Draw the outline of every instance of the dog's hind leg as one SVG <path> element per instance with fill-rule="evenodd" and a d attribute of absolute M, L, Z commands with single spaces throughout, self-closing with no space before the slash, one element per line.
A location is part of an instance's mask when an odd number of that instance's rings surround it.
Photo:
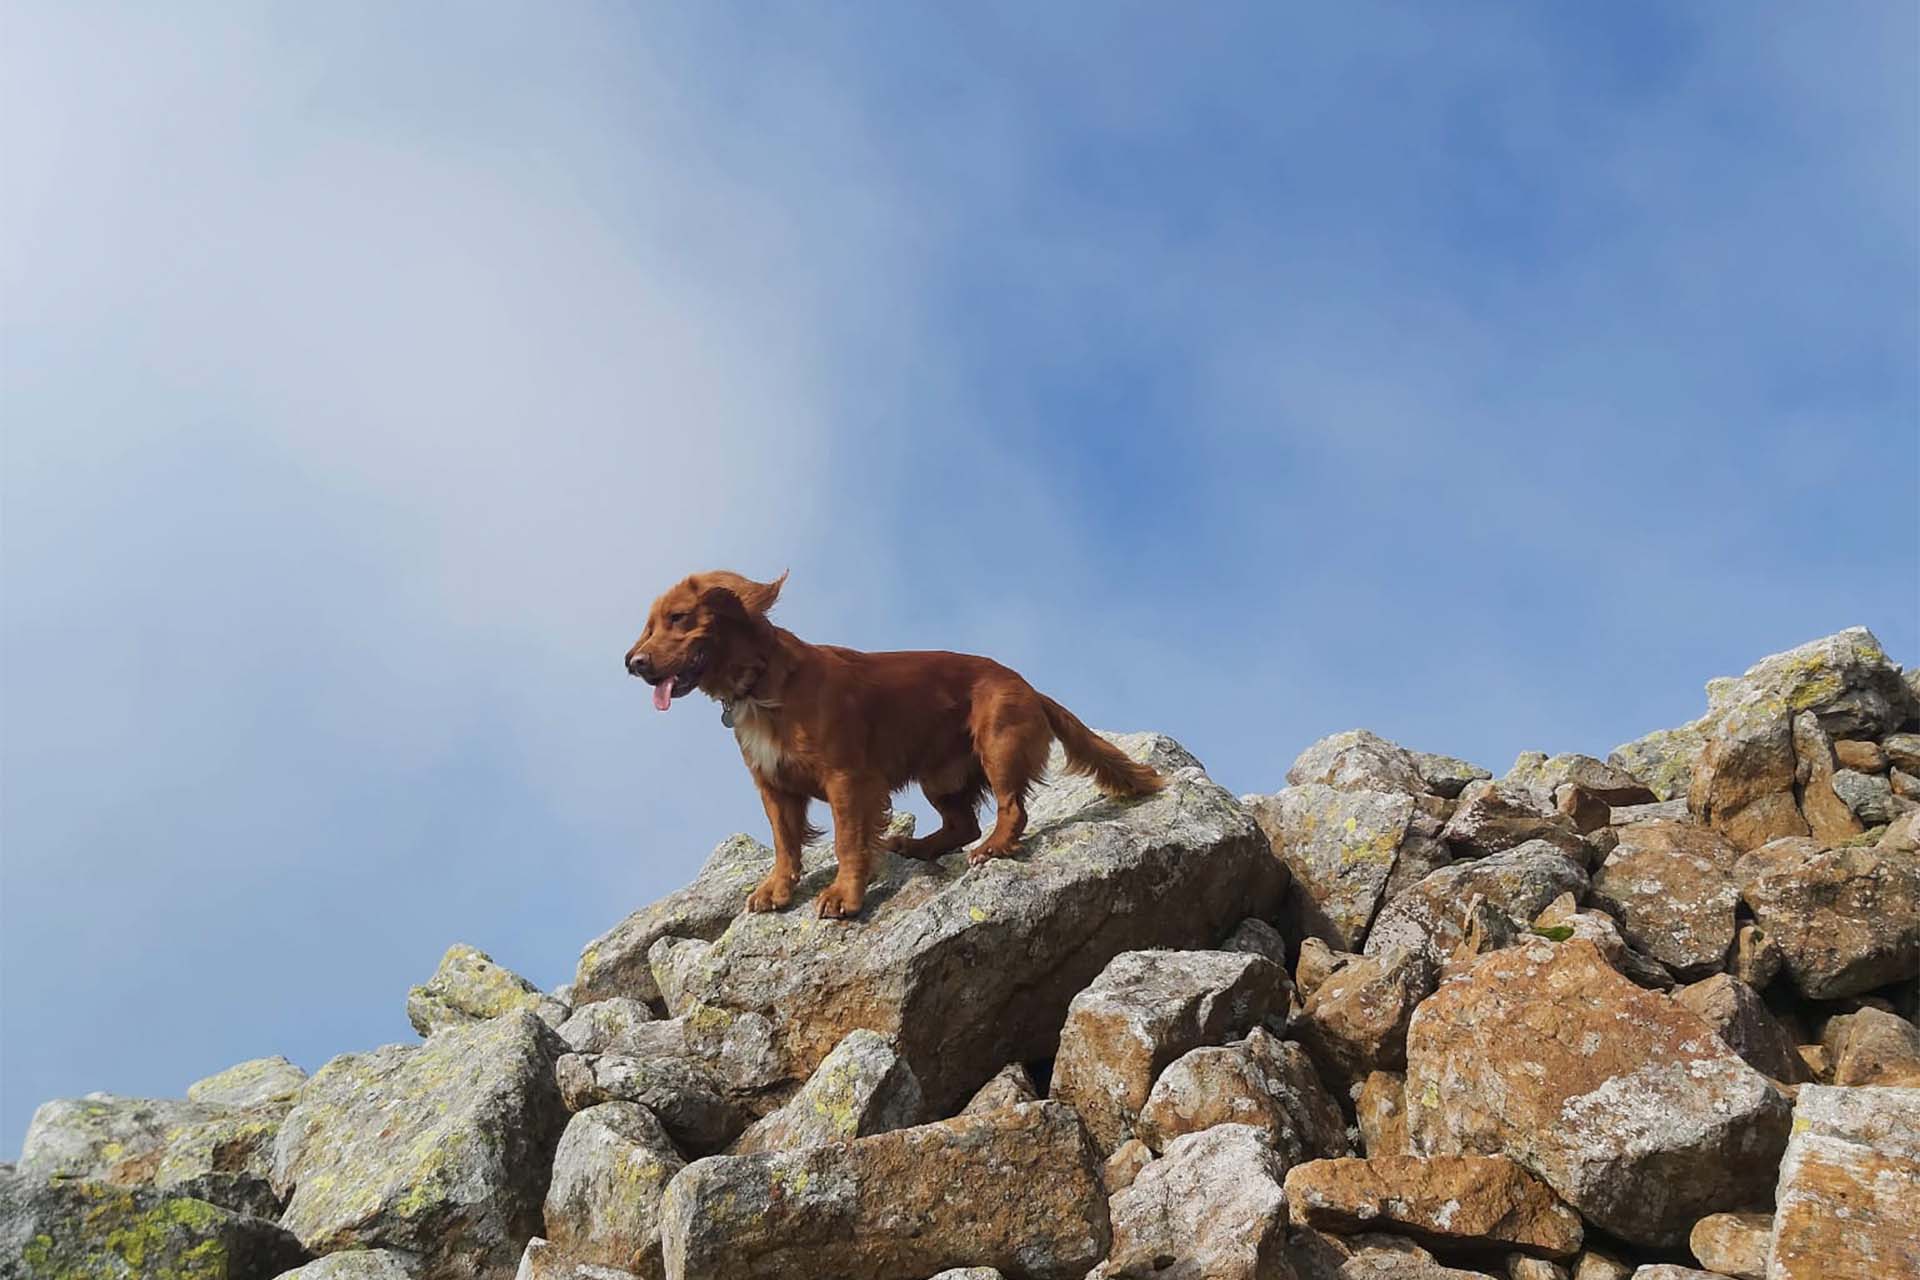
<path fill-rule="evenodd" d="M 884 778 L 844 773 L 828 777 L 825 788 L 833 816 L 835 853 L 838 866 L 836 878 L 816 899 L 816 908 L 821 918 L 846 918 L 859 913 L 871 873 L 872 861 L 889 794 Z"/>
<path fill-rule="evenodd" d="M 993 830 L 968 857 L 975 866 L 991 858 L 1017 855 L 1027 822 L 1026 802 L 1031 788 L 1044 771 L 1053 738 L 1036 695 L 1023 684 L 976 707 L 973 732 L 980 763 L 995 800 L 997 813 Z"/>
<path fill-rule="evenodd" d="M 970 761 L 971 776 L 961 788 L 949 790 L 926 789 L 929 803 L 942 818 L 942 826 L 931 834 L 921 837 L 889 837 L 882 846 L 905 857 L 927 860 L 934 860 L 963 847 L 980 835 L 978 810 L 987 788 L 987 780 Z"/>

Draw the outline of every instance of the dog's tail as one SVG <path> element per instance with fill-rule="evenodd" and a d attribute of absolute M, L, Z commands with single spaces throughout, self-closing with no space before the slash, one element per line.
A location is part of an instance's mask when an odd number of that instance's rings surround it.
<path fill-rule="evenodd" d="M 1150 765 L 1134 761 L 1113 745 L 1090 730 L 1075 716 L 1054 700 L 1041 693 L 1040 698 L 1050 728 L 1065 750 L 1069 771 L 1090 776 L 1101 791 L 1110 796 L 1138 796 L 1160 791 L 1166 786 L 1166 779 Z"/>

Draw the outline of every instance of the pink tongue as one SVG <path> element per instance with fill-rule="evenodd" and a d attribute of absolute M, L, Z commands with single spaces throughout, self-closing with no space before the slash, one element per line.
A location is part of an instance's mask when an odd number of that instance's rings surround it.
<path fill-rule="evenodd" d="M 674 681 L 672 677 L 667 677 L 655 686 L 653 692 L 653 704 L 658 711 L 664 712 L 669 710 L 673 691 Z"/>

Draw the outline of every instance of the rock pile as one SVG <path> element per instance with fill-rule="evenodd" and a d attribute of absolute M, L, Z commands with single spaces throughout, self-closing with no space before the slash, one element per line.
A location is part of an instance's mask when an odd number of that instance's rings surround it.
<path fill-rule="evenodd" d="M 0 1168 L 0 1277 L 399 1280 L 1020 1280 L 1637 1280 L 1920 1277 L 1920 697 L 1867 632 L 1853 629 L 1710 684 L 1707 715 L 1597 757 L 1527 753 L 1504 776 L 1355 730 L 1312 745 L 1273 794 L 1234 798 L 1169 738 L 1138 734 L 1114 740 L 1170 776 L 1164 793 L 1121 803 L 1066 777 L 1036 797 L 1024 856 L 976 867 L 884 857 L 859 920 L 738 911 L 772 855 L 745 835 L 722 844 L 690 887 L 631 916 L 585 948 L 573 983 L 547 994 L 464 945 L 405 1000 L 422 1042 L 337 1057 L 310 1077 L 281 1059 L 242 1064 L 167 1101 L 90 1096 L 42 1106 L 16 1168 Z M 805 875 L 824 884 L 832 859 L 824 845 L 805 852 Z"/>

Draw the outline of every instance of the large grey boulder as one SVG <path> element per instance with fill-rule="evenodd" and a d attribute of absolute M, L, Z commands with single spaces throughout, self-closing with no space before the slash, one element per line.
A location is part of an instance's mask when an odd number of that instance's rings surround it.
<path fill-rule="evenodd" d="M 418 1261 L 413 1255 L 387 1250 L 356 1250 L 328 1255 L 282 1275 L 276 1280 L 416 1280 Z"/>
<path fill-rule="evenodd" d="M 1177 1059 L 1159 1075 L 1140 1114 L 1136 1129 L 1152 1151 L 1163 1152 L 1178 1138 L 1222 1124 L 1245 1124 L 1260 1129 L 1288 1164 L 1349 1154 L 1350 1147 L 1341 1107 L 1324 1088 L 1306 1052 L 1297 1044 L 1279 1039 L 1263 1028 L 1256 1028 L 1243 1040 L 1225 1045 L 1196 1048 Z"/>
<path fill-rule="evenodd" d="M 1433 871 L 1383 907 L 1366 940 L 1365 954 L 1378 955 L 1397 949 L 1423 952 L 1435 965 L 1442 964 L 1468 934 L 1476 898 L 1504 915 L 1514 935 L 1564 892 L 1585 896 L 1589 880 L 1582 866 L 1549 841 L 1536 840 L 1480 858 L 1459 862 Z"/>
<path fill-rule="evenodd" d="M 565 1054 L 558 1060 L 554 1072 L 565 1107 L 576 1112 L 612 1101 L 643 1104 L 660 1122 L 680 1147 L 695 1155 L 716 1154 L 737 1138 L 750 1121 L 750 1113 L 724 1090 L 702 1063 L 684 1058 L 643 1057 L 609 1054 Z"/>
<path fill-rule="evenodd" d="M 305 1261 L 307 1256 L 297 1240 L 270 1221 L 229 1211 L 202 1200 L 76 1178 L 52 1178 L 15 1171 L 0 1172 L 0 1275 L 10 1280 L 268 1280 Z"/>
<path fill-rule="evenodd" d="M 1766 1275 L 1769 1280 L 1879 1280 L 1884 1277 L 1920 1275 L 1920 1138 L 1920 1089 L 1877 1087 L 1844 1088 L 1807 1085 L 1800 1088 L 1793 1113 L 1792 1136 L 1779 1169 L 1776 1212 Z"/>
<path fill-rule="evenodd" d="M 1284 972 L 1263 957 L 1244 953 L 1200 951 L 1141 951 L 1119 954 L 1069 1006 L 1053 1071 L 1051 1095 L 1074 1105 L 1105 1156 L 1130 1137 L 1154 1081 L 1168 1064 L 1190 1049 L 1243 1034 L 1269 1017 L 1286 1017 Z"/>
<path fill-rule="evenodd" d="M 686 1165 L 664 1129 L 645 1107 L 629 1102 L 609 1102 L 577 1113 L 569 1122 L 557 1148 L 543 1210 L 546 1237 L 557 1256 L 552 1261 L 615 1267 L 647 1280 L 664 1280 L 660 1235 L 661 1209 L 668 1182 Z"/>
<path fill-rule="evenodd" d="M 1251 817 L 1172 740 L 1150 733 L 1113 739 L 1129 756 L 1151 762 L 1169 777 L 1167 789 L 1148 798 L 1105 799 L 1084 779 L 1064 773 L 1034 795 L 1024 853 L 971 869 L 961 853 L 931 863 L 884 855 L 859 919 L 826 922 L 803 910 L 734 916 L 689 977 L 687 1021 L 712 1031 L 747 1019 L 765 1028 L 769 1091 L 798 1085 L 851 1030 L 866 1028 L 890 1037 L 916 1076 L 934 1113 L 951 1111 L 1007 1062 L 1051 1058 L 1069 1002 L 1121 952 L 1150 948 L 1207 947 L 1249 914 L 1272 914 L 1286 876 Z M 796 898 L 802 902 L 832 874 L 825 866 L 804 876 Z M 575 995 L 596 981 L 597 965 L 585 965 Z M 688 936 L 684 921 L 665 931 Z"/>
<path fill-rule="evenodd" d="M 553 1060 L 563 1044 L 533 1013 L 524 1009 L 485 1022 L 442 1030 L 417 1047 L 393 1046 L 332 1059 L 306 1083 L 279 1133 L 272 1166 L 275 1189 L 290 1200 L 282 1222 L 311 1250 L 326 1253 L 353 1248 L 389 1248 L 420 1255 L 422 1280 L 484 1280 L 512 1275 L 524 1241 L 537 1232 L 551 1157 L 566 1118 L 554 1080 Z"/>
<path fill-rule="evenodd" d="M 1619 842 L 1593 877 L 1591 904 L 1614 917 L 1626 942 L 1654 957 L 1684 979 L 1698 979 L 1720 970 L 1734 941 L 1739 893 L 1732 874 L 1739 852 L 1717 832 L 1691 823 L 1654 821 L 1620 829 Z"/>
<path fill-rule="evenodd" d="M 568 1014 L 564 1006 L 529 981 L 493 961 L 488 955 L 466 944 L 456 943 L 446 951 L 437 970 L 427 982 L 411 989 L 406 1002 L 409 1021 L 423 1037 L 446 1027 L 465 1026 L 523 1009 L 534 1012 L 551 1025 L 558 1025 Z"/>
<path fill-rule="evenodd" d="M 918 1080 L 887 1038 L 869 1030 L 851 1031 L 822 1062 L 790 1101 L 749 1127 L 731 1147 L 732 1154 L 797 1148 L 844 1141 L 920 1124 L 926 1108 Z"/>
<path fill-rule="evenodd" d="M 675 1280 L 813 1280 L 824 1275 L 868 1280 L 921 1280 L 948 1268 L 986 1265 L 1029 1280 L 1079 1280 L 1108 1251 L 1109 1221 L 1098 1156 L 1072 1108 L 1051 1102 L 1024 1104 L 827 1146 L 696 1161 L 680 1173 L 667 1188 L 663 1233 L 666 1273 Z"/>
<path fill-rule="evenodd" d="M 1286 774 L 1286 781 L 1293 786 L 1316 784 L 1349 791 L 1402 792 L 1413 796 L 1430 790 L 1417 758 L 1406 749 L 1365 729 L 1340 732 L 1315 742 L 1299 755 Z"/>
<path fill-rule="evenodd" d="M 193 1083 L 187 1089 L 187 1100 L 207 1105 L 247 1108 L 277 1103 L 290 1104 L 308 1077 L 304 1070 L 280 1055 L 245 1061 Z"/>
<path fill-rule="evenodd" d="M 1109 1258 L 1088 1280 L 1279 1280 L 1289 1274 L 1285 1253 L 1287 1214 L 1283 1183 L 1288 1168 L 1281 1155 L 1268 1145 L 1261 1130 L 1245 1125 L 1223 1124 L 1173 1140 L 1164 1156 L 1146 1165 L 1128 1187 L 1112 1198 L 1113 1243 Z"/>
<path fill-rule="evenodd" d="M 1793 984 L 1809 997 L 1827 1000 L 1858 994 L 1914 975 L 1920 967 L 1920 854 L 1891 845 L 1824 848 L 1810 839 L 1782 839 L 1742 856 L 1733 871 L 1740 893 L 1768 938 L 1778 946 Z"/>

